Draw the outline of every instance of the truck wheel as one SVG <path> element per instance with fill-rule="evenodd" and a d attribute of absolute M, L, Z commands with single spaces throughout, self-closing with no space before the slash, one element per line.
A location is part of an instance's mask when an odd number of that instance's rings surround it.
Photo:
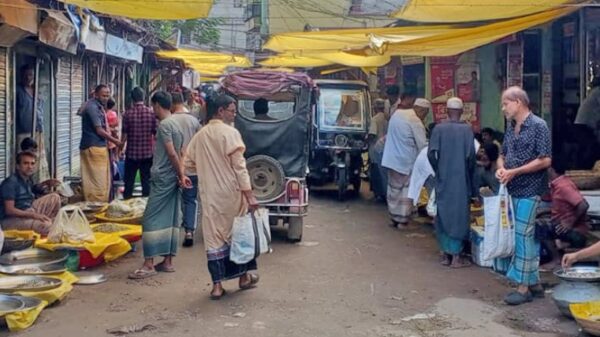
<path fill-rule="evenodd" d="M 290 217 L 289 221 L 287 237 L 289 242 L 299 242 L 302 240 L 303 226 L 303 218 L 301 217 Z"/>
<path fill-rule="evenodd" d="M 267 201 L 277 197 L 285 190 L 285 172 L 280 162 L 273 158 L 265 155 L 257 155 L 247 159 L 246 163 L 254 194 L 258 201 L 261 202 Z"/>

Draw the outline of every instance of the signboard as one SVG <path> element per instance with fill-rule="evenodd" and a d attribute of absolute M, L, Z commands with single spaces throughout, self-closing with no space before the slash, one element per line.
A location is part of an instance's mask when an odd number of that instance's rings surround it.
<path fill-rule="evenodd" d="M 465 102 L 480 102 L 480 71 L 479 64 L 475 63 L 471 63 L 469 64 L 462 64 L 458 66 L 455 73 L 455 77 L 457 96 Z"/>
<path fill-rule="evenodd" d="M 479 102 L 481 98 L 480 71 L 479 63 L 470 62 L 464 63 L 459 61 L 460 55 L 451 57 L 440 57 L 432 58 L 430 66 L 431 82 L 432 108 L 433 118 L 436 123 L 446 120 L 448 117 L 446 109 L 446 101 L 451 97 L 458 97 L 462 99 L 464 104 L 464 112 L 461 119 L 471 125 L 476 133 L 480 128 L 480 110 Z"/>
<path fill-rule="evenodd" d="M 516 41 L 508 44 L 507 53 L 507 87 L 516 86 L 523 87 L 523 41 Z"/>
<path fill-rule="evenodd" d="M 448 98 L 455 96 L 454 87 L 454 78 L 455 64 L 431 64 L 431 87 L 432 103 L 445 103 Z"/>

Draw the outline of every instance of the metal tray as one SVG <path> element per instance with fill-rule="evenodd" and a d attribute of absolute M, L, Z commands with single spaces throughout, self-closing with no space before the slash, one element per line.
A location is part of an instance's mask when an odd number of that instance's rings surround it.
<path fill-rule="evenodd" d="M 36 307 L 43 302 L 39 299 L 38 298 L 25 296 L 13 295 L 2 295 L 4 296 L 8 296 L 21 300 L 24 304 L 23 308 L 22 308 L 17 311 L 24 311 L 32 309 Z"/>
<path fill-rule="evenodd" d="M 0 265 L 0 273 L 12 275 L 43 275 L 56 274 L 61 273 L 67 271 L 63 263 L 55 263 L 57 264 L 41 265 L 40 266 L 34 265 Z"/>
<path fill-rule="evenodd" d="M 555 276 L 563 280 L 575 282 L 600 282 L 600 267 L 584 266 L 577 266 L 566 269 L 561 269 L 554 272 Z M 584 276 L 588 273 L 596 274 L 593 276 Z M 579 277 L 575 276 L 578 274 L 583 275 Z"/>
<path fill-rule="evenodd" d="M 33 246 L 35 240 L 29 239 L 6 238 L 5 237 L 4 243 L 2 246 L 1 254 L 9 253 L 13 251 L 17 251 L 27 249 Z"/>
<path fill-rule="evenodd" d="M 48 277 L 37 276 L 27 275 L 22 276 L 16 276 L 0 277 L 0 292 L 6 293 L 24 291 L 42 291 L 57 288 L 62 284 L 62 280 L 56 278 Z"/>
<path fill-rule="evenodd" d="M 107 277 L 104 274 L 100 273 L 78 272 L 73 273 L 80 279 L 74 284 L 81 285 L 93 285 L 105 282 L 107 281 Z"/>
<path fill-rule="evenodd" d="M 10 253 L 1 255 L 0 260 L 0 265 L 24 265 L 37 266 L 61 263 L 65 261 L 68 257 L 68 252 L 64 251 L 50 251 L 36 248 L 19 251 L 14 251 Z"/>
<path fill-rule="evenodd" d="M 21 298 L 13 296 L 5 295 L 0 294 L 0 316 L 4 316 L 4 315 L 23 310 L 25 306 L 24 302 Z"/>

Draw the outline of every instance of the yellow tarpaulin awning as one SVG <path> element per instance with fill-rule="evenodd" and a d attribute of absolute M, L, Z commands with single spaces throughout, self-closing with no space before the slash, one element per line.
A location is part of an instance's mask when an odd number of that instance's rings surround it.
<path fill-rule="evenodd" d="M 293 67 L 298 68 L 319 67 L 337 64 L 344 66 L 357 67 L 379 67 L 388 64 L 391 60 L 390 55 L 368 55 L 354 54 L 342 51 L 328 51 L 324 52 L 311 51 L 303 53 L 295 53 L 290 52 L 277 55 L 259 63 L 264 66 L 277 67 Z"/>
<path fill-rule="evenodd" d="M 491 0 L 410 0 L 401 9 L 391 15 L 393 17 L 409 21 L 428 22 L 433 23 L 468 22 L 503 19 L 517 17 L 537 13 L 555 8 L 573 1 L 569 0 L 511 0 L 507 1 Z"/>
<path fill-rule="evenodd" d="M 203 75 L 214 76 L 222 75 L 228 67 L 235 67 L 242 68 L 251 67 L 253 64 L 247 57 L 239 55 L 234 55 L 210 51 L 186 49 L 181 49 L 173 51 L 158 51 L 157 56 L 164 58 L 179 59 L 185 62 L 187 66 Z"/>
<path fill-rule="evenodd" d="M 316 58 L 301 56 L 291 54 L 282 54 L 280 55 L 276 55 L 258 63 L 263 66 L 268 67 L 281 67 L 304 68 L 320 67 L 334 64 L 332 62 Z"/>
<path fill-rule="evenodd" d="M 272 37 L 267 44 L 267 48 L 280 52 L 280 54 L 260 64 L 268 66 L 314 67 L 336 64 L 355 67 L 378 67 L 387 63 L 386 59 L 369 58 L 364 56 L 450 56 L 493 42 L 523 30 L 544 24 L 575 11 L 577 7 L 563 7 L 522 17 L 475 25 L 446 25 L 414 26 L 368 29 L 337 30 L 320 32 L 304 32 L 280 34 Z M 295 64 L 294 59 L 305 61 Z"/>
<path fill-rule="evenodd" d="M 170 20 L 203 18 L 207 18 L 214 0 L 117 0 L 60 0 L 66 3 L 75 5 L 101 13 L 137 19 Z"/>
<path fill-rule="evenodd" d="M 188 62 L 214 64 L 227 64 L 233 66 L 247 67 L 252 66 L 252 62 L 245 56 L 228 54 L 208 51 L 187 49 L 179 49 L 174 51 L 158 51 L 157 54 L 160 57 L 167 58 L 180 59 Z"/>
<path fill-rule="evenodd" d="M 401 38 L 397 40 L 395 36 L 391 35 L 371 35 L 371 42 L 370 49 L 366 49 L 367 53 L 374 51 L 379 54 L 390 55 L 439 56 L 448 56 L 455 55 L 498 40 L 504 37 L 517 32 L 549 22 L 555 19 L 573 12 L 578 9 L 573 7 L 566 7 L 552 10 L 523 17 L 486 24 L 470 28 L 457 28 L 451 29 L 444 33 L 424 38 L 411 40 L 407 41 Z"/>
<path fill-rule="evenodd" d="M 340 29 L 324 31 L 285 33 L 274 35 L 265 43 L 264 48 L 277 52 L 292 51 L 340 50 L 361 49 L 369 44 L 369 38 L 371 34 L 392 34 L 398 37 L 403 37 L 407 40 L 426 37 L 445 32 L 454 26 L 446 25 L 438 25 L 434 26 L 421 26 L 399 27 L 374 28 L 360 29 Z"/>

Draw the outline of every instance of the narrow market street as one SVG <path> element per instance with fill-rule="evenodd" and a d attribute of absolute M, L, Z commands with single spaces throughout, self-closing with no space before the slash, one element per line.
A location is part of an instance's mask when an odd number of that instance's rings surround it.
<path fill-rule="evenodd" d="M 508 288 L 505 281 L 490 270 L 476 267 L 453 270 L 439 265 L 436 245 L 431 225 L 420 222 L 413 223 L 407 231 L 394 230 L 387 226 L 387 212 L 383 204 L 370 200 L 371 195 L 363 185 L 363 195 L 343 203 L 337 202 L 333 193 L 325 192 L 312 193 L 311 208 L 306 223 L 303 243 L 294 245 L 285 242 L 282 231 L 274 231 L 273 254 L 259 258 L 260 283 L 257 289 L 237 293 L 237 282 L 231 281 L 224 285 L 230 292 L 220 301 L 209 301 L 210 278 L 202 245 L 198 244 L 191 249 L 181 249 L 175 263 L 178 272 L 139 281 L 127 280 L 127 274 L 141 263 L 140 250 L 120 260 L 97 269 L 107 274 L 109 281 L 95 286 L 77 286 L 65 301 L 43 312 L 35 326 L 20 335 L 27 336 L 108 336 L 107 330 L 115 328 L 130 332 L 128 336 L 234 336 L 401 336 L 405 337 L 480 336 L 492 337 L 523 336 L 577 336 L 578 332 L 574 323 L 561 317 L 549 297 L 517 308 L 509 308 L 500 302 Z M 133 332 L 146 326 L 145 331 Z"/>

